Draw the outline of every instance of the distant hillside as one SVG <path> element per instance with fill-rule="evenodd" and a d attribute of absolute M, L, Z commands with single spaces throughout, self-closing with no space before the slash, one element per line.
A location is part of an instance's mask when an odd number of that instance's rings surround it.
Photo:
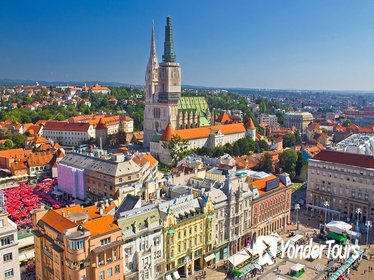
<path fill-rule="evenodd" d="M 33 80 L 11 79 L 0 79 L 0 85 L 3 86 L 27 85 L 35 85 L 37 81 L 40 85 L 48 86 L 52 86 L 71 85 L 82 86 L 85 84 L 89 85 L 89 86 L 93 85 L 97 83 L 108 86 L 112 86 L 117 87 L 121 86 L 132 87 L 140 88 L 144 86 L 142 85 L 136 85 L 124 83 L 113 82 L 91 81 L 53 81 Z"/>

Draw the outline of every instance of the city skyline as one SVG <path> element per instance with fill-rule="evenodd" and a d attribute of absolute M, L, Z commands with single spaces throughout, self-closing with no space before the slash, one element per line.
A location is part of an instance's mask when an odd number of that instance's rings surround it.
<path fill-rule="evenodd" d="M 184 70 L 182 74 L 182 85 L 240 88 L 308 89 L 339 90 L 355 90 L 372 91 L 374 87 L 370 71 L 374 56 L 370 51 L 374 45 L 374 40 L 369 36 L 374 28 L 374 20 L 369 17 L 374 5 L 367 0 L 358 5 L 346 1 L 314 2 L 300 1 L 291 5 L 269 1 L 265 3 L 259 1 L 239 2 L 229 5 L 220 1 L 215 5 L 210 2 L 200 3 L 194 2 L 174 4 L 168 1 L 161 1 L 134 3 L 113 1 L 103 6 L 101 1 L 74 3 L 74 7 L 67 2 L 45 5 L 38 1 L 31 3 L 25 2 L 17 10 L 13 3 L 6 3 L 0 13 L 0 29 L 4 39 L 0 48 L 1 58 L 0 78 L 57 81 L 79 81 L 94 80 L 134 84 L 144 84 L 144 69 L 148 58 L 152 18 L 155 22 L 156 44 L 159 60 L 163 52 L 164 18 L 168 15 L 173 16 L 176 56 Z"/>

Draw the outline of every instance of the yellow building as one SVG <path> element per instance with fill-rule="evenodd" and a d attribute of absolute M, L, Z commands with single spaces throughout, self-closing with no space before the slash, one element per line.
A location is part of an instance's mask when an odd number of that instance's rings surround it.
<path fill-rule="evenodd" d="M 213 245 L 212 224 L 214 217 L 214 210 L 213 205 L 210 199 L 199 198 L 195 198 L 191 195 L 177 198 L 173 200 L 160 204 L 161 216 L 164 222 L 164 251 L 166 270 L 170 273 L 166 275 L 167 280 L 173 275 L 175 279 L 180 275 L 187 276 L 193 274 L 196 268 L 202 269 L 216 260 L 213 253 Z"/>

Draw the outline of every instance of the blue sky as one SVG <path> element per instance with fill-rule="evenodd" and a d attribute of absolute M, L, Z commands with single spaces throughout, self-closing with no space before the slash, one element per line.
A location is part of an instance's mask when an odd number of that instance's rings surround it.
<path fill-rule="evenodd" d="M 243 1 L 199 0 L 107 1 L 88 0 L 84 1 L 21 1 L 2 1 L 0 11 L 0 78 L 30 79 L 56 81 L 63 80 L 99 80 L 143 84 L 146 64 L 148 60 L 152 17 L 155 21 L 157 52 L 161 61 L 164 32 L 165 17 L 169 15 L 173 17 L 175 37 L 175 51 L 182 68 L 182 84 L 235 87 L 374 90 L 374 1 L 320 0 L 273 0 Z"/>

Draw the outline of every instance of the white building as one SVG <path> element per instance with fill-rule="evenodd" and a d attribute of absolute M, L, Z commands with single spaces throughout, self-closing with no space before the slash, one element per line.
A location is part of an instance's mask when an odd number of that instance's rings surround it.
<path fill-rule="evenodd" d="M 55 121 L 47 121 L 44 126 L 42 132 L 42 136 L 48 139 L 52 139 L 52 140 L 57 142 L 62 145 L 72 146 L 76 146 L 88 141 L 92 138 L 95 139 L 95 129 L 92 124 L 86 123 L 74 123 Z"/>
<path fill-rule="evenodd" d="M 6 279 L 13 280 L 20 279 L 20 272 L 19 257 L 18 246 L 17 227 L 15 223 L 9 219 L 7 213 L 1 208 L 0 217 L 0 279 Z"/>
<path fill-rule="evenodd" d="M 232 124 L 184 129 L 179 129 L 175 130 L 170 123 L 162 134 L 156 134 L 152 139 L 150 146 L 150 151 L 152 155 L 159 159 L 163 164 L 171 164 L 170 150 L 164 148 L 164 143 L 171 141 L 172 137 L 176 135 L 183 139 L 188 141 L 188 148 L 191 149 L 206 147 L 211 148 L 224 145 L 228 143 L 233 143 L 248 135 L 254 140 L 256 136 L 255 128 L 250 126 L 246 128 L 243 123 Z"/>
<path fill-rule="evenodd" d="M 119 207 L 116 214 L 119 227 L 121 228 L 123 237 L 123 262 L 125 278 L 129 280 L 135 280 L 139 279 L 150 280 L 163 279 L 164 271 L 164 257 L 162 227 L 162 221 L 157 206 L 153 204 L 141 207 L 141 201 L 140 197 L 128 195 Z"/>

